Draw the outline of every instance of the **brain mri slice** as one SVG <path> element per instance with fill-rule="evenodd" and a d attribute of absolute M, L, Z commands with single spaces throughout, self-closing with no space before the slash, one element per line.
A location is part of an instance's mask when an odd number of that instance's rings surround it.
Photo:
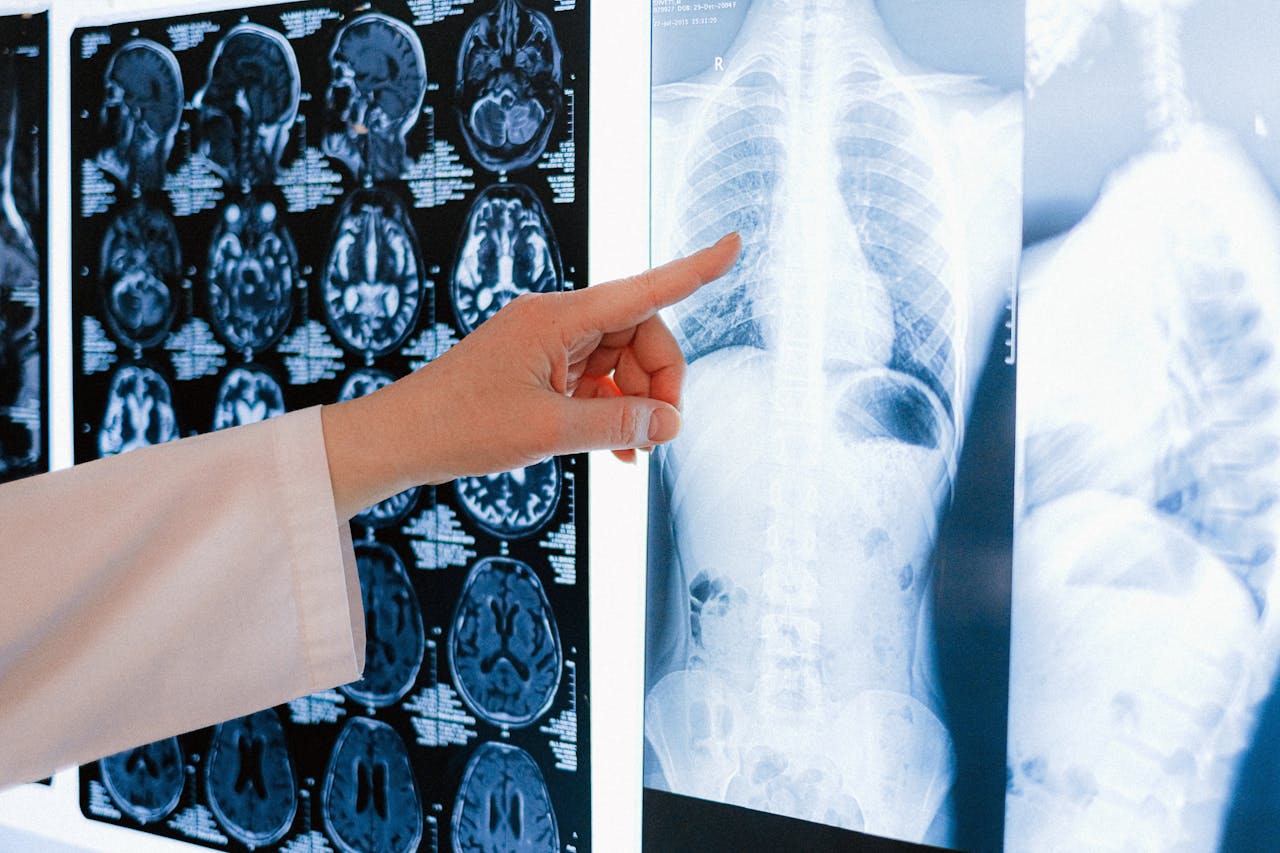
<path fill-rule="evenodd" d="M 329 57 L 333 76 L 327 93 L 330 127 L 323 140 L 323 152 L 345 164 L 354 175 L 379 180 L 396 178 L 406 165 L 406 135 L 418 119 L 427 85 L 425 61 L 421 43 L 414 31 L 404 23 L 379 13 L 369 13 L 354 19 L 339 31 Z"/>
<path fill-rule="evenodd" d="M 545 780 L 535 761 L 527 752 L 513 745 L 490 742 L 480 745 L 467 764 L 455 803 L 452 821 L 453 853 L 494 853 L 500 851 L 515 853 L 556 853 L 560 848 L 557 820 Z"/>
<path fill-rule="evenodd" d="M 485 168 L 499 173 L 530 166 L 543 153 L 562 104 L 561 51 L 549 18 L 516 0 L 498 0 L 492 9 L 480 14 L 465 33 L 457 63 L 456 107 L 465 142 L 473 157 Z"/>
<path fill-rule="evenodd" d="M 424 298 L 424 274 L 415 232 L 399 199 L 390 193 L 376 189 L 363 189 L 351 194 L 340 210 L 330 250 L 323 273 L 322 296 L 330 326 L 341 341 L 355 351 L 372 356 L 384 355 L 399 346 L 414 329 Z"/>
<path fill-rule="evenodd" d="M 270 200 L 248 197 L 225 205 L 211 242 L 208 259 L 208 292 L 211 317 L 215 329 L 235 349 L 249 352 L 262 350 L 274 343 L 286 330 L 293 312 L 293 292 L 296 282 L 297 254 L 292 238 L 281 222 L 276 204 Z"/>
<path fill-rule="evenodd" d="M 396 523 L 406 515 L 416 503 L 421 489 L 415 486 L 365 509 L 353 518 L 354 522 L 371 527 L 382 527 Z M 390 375 L 381 371 L 365 369 L 353 372 L 344 383 L 337 400 L 344 401 L 363 396 L 391 384 L 393 380 Z"/>
<path fill-rule="evenodd" d="M 412 688 L 422 663 L 425 638 L 423 621 L 417 597 L 400 557 L 386 545 L 361 542 L 355 547 L 365 618 L 366 642 L 366 661 L 363 676 L 360 680 L 344 685 L 339 689 L 356 700 L 370 707 L 386 706 L 400 699 Z"/>
<path fill-rule="evenodd" d="M 297 807 L 297 789 L 284 729 L 275 711 L 269 709 L 216 726 L 209 749 L 205 775 L 210 806 L 223 828 L 251 849 L 277 842 L 291 826 Z"/>
<path fill-rule="evenodd" d="M 563 281 L 559 248 L 544 208 L 532 190 L 520 184 L 501 184 L 489 187 L 476 198 L 469 213 L 459 245 L 451 285 L 451 293 L 457 321 L 469 333 L 521 294 L 562 290 Z"/>
<path fill-rule="evenodd" d="M 243 23 L 231 29 L 215 48 L 210 64 L 206 85 L 193 98 L 193 106 L 199 111 L 198 128 L 201 149 L 213 167 L 226 180 L 243 185 L 270 183 L 277 171 L 295 120 L 300 96 L 300 82 L 296 58 L 288 41 L 280 33 L 257 24 Z"/>
<path fill-rule="evenodd" d="M 493 557 L 480 560 L 469 573 L 459 598 L 449 637 L 450 667 L 455 684 L 464 700 L 480 718 L 496 726 L 516 728 L 531 724 L 550 709 L 559 686 L 563 660 L 558 627 L 541 581 L 527 564 L 513 558 Z"/>
<path fill-rule="evenodd" d="M 335 744 L 325 778 L 321 803 L 324 823 L 329 835 L 343 853 L 410 853 L 417 850 L 423 831 L 422 806 L 409 756 L 399 735 L 384 722 L 357 717 L 347 721 Z"/>
<path fill-rule="evenodd" d="M 117 369 L 110 382 L 103 421 L 98 438 L 99 455 L 105 457 L 152 445 L 163 443 L 179 437 L 170 387 L 163 377 L 153 369 L 142 365 L 128 364 Z"/>
<path fill-rule="evenodd" d="M 164 817 L 176 808 L 183 792 L 186 778 L 185 759 L 176 738 L 169 738 L 124 751 L 102 759 L 99 764 L 102 780 L 111 798 L 125 814 L 141 823 L 151 823 Z"/>
<path fill-rule="evenodd" d="M 181 248 L 176 230 L 171 220 L 163 211 L 139 201 L 127 207 L 111 221 L 106 230 L 100 252 L 99 270 L 107 325 L 120 341 L 131 347 L 146 348 L 164 341 L 176 311 L 176 293 L 182 273 Z"/>
<path fill-rule="evenodd" d="M 99 166 L 124 184 L 149 189 L 159 188 L 163 184 L 165 168 L 181 118 L 184 98 L 183 86 L 178 63 L 171 50 L 153 41 L 137 38 L 121 46 L 111 58 L 104 78 L 104 95 L 99 114 L 105 144 L 97 159 Z"/>
<path fill-rule="evenodd" d="M 260 422 L 284 413 L 285 407 L 282 390 L 278 382 L 267 371 L 251 366 L 233 368 L 224 378 L 220 386 L 215 406 L 213 421 L 214 430 Z"/>
<path fill-rule="evenodd" d="M 501 538 L 510 539 L 529 535 L 544 525 L 556 510 L 560 491 L 560 471 L 558 462 L 554 457 L 530 466 L 492 475 L 471 476 L 458 478 L 455 486 L 461 506 L 486 531 Z"/>

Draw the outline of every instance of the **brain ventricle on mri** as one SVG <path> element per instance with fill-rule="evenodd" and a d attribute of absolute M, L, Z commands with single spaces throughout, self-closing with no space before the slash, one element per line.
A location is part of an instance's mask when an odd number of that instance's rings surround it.
<path fill-rule="evenodd" d="M 400 393 L 396 381 L 430 365 L 521 294 L 568 290 L 586 283 L 587 5 L 544 0 L 457 2 L 322 0 L 99 24 L 75 30 L 71 51 L 73 403 L 76 460 L 98 459 L 214 431 L 254 433 L 278 449 L 251 484 L 280 508 L 279 546 L 294 536 L 292 492 L 328 494 L 328 477 L 283 468 L 309 450 L 273 439 L 327 407 L 365 408 Z M 563 835 L 582 853 L 591 850 L 586 560 L 586 456 L 546 459 L 515 470 L 426 485 L 409 482 L 339 523 L 331 540 L 310 545 L 349 553 L 346 582 L 358 597 L 350 624 L 364 652 L 359 678 L 84 769 L 80 805 L 90 818 L 225 851 L 412 853 L 421 850 L 556 851 Z M 0 392 L 20 370 L 27 389 L 32 312 L 7 308 L 0 283 Z M 0 94 L 0 261 L 34 247 L 12 223 L 5 181 L 6 100 Z M 456 397 L 415 415 L 423 426 L 461 418 Z M 279 619 L 307 635 L 309 608 L 281 599 Z M 195 506 L 222 505 L 197 476 L 185 498 Z M 0 478 L 16 445 L 0 431 Z M 502 824 L 480 833 L 492 796 Z M 7 68 L 0 28 L 0 87 Z M 518 781 L 497 785 L 496 767 Z M 0 430 L 9 401 L 0 393 Z"/>

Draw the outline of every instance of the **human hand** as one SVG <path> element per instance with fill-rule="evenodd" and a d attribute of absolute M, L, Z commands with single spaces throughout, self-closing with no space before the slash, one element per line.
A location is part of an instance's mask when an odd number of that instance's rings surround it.
<path fill-rule="evenodd" d="M 554 455 L 609 448 L 624 460 L 634 460 L 635 450 L 673 440 L 680 428 L 679 406 L 685 363 L 676 342 L 656 313 L 729 271 L 741 249 L 740 237 L 731 234 L 712 247 L 636 276 L 578 291 L 520 296 L 430 365 L 366 397 L 323 407 L 323 421 L 326 447 L 337 507 L 344 518 L 413 485 L 443 483 L 461 476 L 499 472 L 526 466 Z"/>

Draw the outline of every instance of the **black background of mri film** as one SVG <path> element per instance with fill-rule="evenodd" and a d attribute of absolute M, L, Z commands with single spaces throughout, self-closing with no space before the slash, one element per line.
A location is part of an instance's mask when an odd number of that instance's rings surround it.
<path fill-rule="evenodd" d="M 133 38 L 148 38 L 174 50 L 183 76 L 184 110 L 165 173 L 170 183 L 195 160 L 197 111 L 191 100 L 205 84 L 214 47 L 230 28 L 246 20 L 285 34 L 285 15 L 313 10 L 315 31 L 289 38 L 298 63 L 302 96 L 281 164 L 282 174 L 321 149 L 330 74 L 329 51 L 341 26 L 369 10 L 409 23 L 423 44 L 428 84 L 421 115 L 406 137 L 409 160 L 434 150 L 443 171 L 413 188 L 403 179 L 374 181 L 374 187 L 399 197 L 418 240 L 427 284 L 415 330 L 393 352 L 370 360 L 342 346 L 327 324 L 318 285 L 343 201 L 362 185 L 335 160 L 324 156 L 307 177 L 328 200 L 309 209 L 289 210 L 284 186 L 258 186 L 253 191 L 273 201 L 296 247 L 298 261 L 291 319 L 279 343 L 253 355 L 252 364 L 277 379 L 288 410 L 335 401 L 346 378 L 365 366 L 397 377 L 433 358 L 465 333 L 455 317 L 448 284 L 472 201 L 501 178 L 478 165 L 466 148 L 453 107 L 457 54 L 465 31 L 478 15 L 495 7 L 492 0 L 456 0 L 452 4 L 404 2 L 288 4 L 77 29 L 71 45 L 72 269 L 75 461 L 95 460 L 111 376 L 122 364 L 141 363 L 163 375 L 173 392 L 178 432 L 183 436 L 210 431 L 219 384 L 226 372 L 247 362 L 220 339 L 223 364 L 205 375 L 179 380 L 174 361 L 193 356 L 171 336 L 194 318 L 212 325 L 205 274 L 209 245 L 225 200 L 188 215 L 175 215 L 180 190 L 131 190 L 107 178 L 93 163 L 103 141 L 99 118 L 105 72 L 113 52 Z M 347 720 L 364 717 L 391 724 L 406 746 L 424 812 L 420 850 L 450 850 L 454 800 L 468 761 L 486 741 L 515 744 L 534 757 L 549 788 L 562 849 L 591 850 L 586 524 L 586 455 L 560 459 L 560 498 L 552 517 L 532 534 L 505 541 L 485 531 L 460 505 L 452 484 L 421 490 L 413 508 L 399 523 L 374 530 L 352 522 L 356 544 L 371 538 L 395 551 L 403 563 L 421 607 L 427 650 L 413 686 L 400 701 L 371 710 L 335 690 L 275 709 L 283 724 L 299 797 L 292 825 L 269 849 L 316 843 L 326 831 L 321 806 L 326 770 L 335 741 Z M 449 671 L 448 639 L 458 599 L 471 567 L 484 557 L 508 555 L 529 565 L 541 581 L 558 625 L 564 661 L 552 706 L 530 725 L 505 732 L 479 719 L 463 701 Z M 550 17 L 562 51 L 564 101 L 544 153 L 534 165 L 513 171 L 508 178 L 532 189 L 543 205 L 558 243 L 566 288 L 586 285 L 586 127 L 588 36 L 588 5 L 531 0 L 526 5 Z M 99 278 L 99 251 L 109 222 L 134 196 L 166 211 L 174 222 L 183 255 L 176 314 L 167 340 L 137 353 L 123 346 L 108 328 Z M 180 736 L 186 778 L 180 802 L 172 812 L 145 825 L 114 810 L 97 763 L 81 771 L 81 808 L 90 818 L 222 849 L 249 849 L 226 832 L 210 809 L 204 774 L 212 729 Z M 295 384 L 283 346 L 308 320 L 318 320 L 341 365 L 314 382 Z M 421 745 L 420 730 L 442 732 L 456 722 L 467 744 Z M 186 23 L 208 30 L 194 45 L 180 50 L 174 41 L 197 32 Z M 450 195 L 419 208 L 414 202 L 443 189 Z M 337 712 L 337 721 L 297 722 Z M 221 188 L 229 201 L 239 190 Z M 446 7 L 453 14 L 427 19 Z M 425 18 L 415 25 L 413 7 Z"/>
<path fill-rule="evenodd" d="M 38 281 L 20 285 L 20 296 L 13 286 L 20 283 L 6 279 L 13 271 L 0 268 L 0 315 L 0 346 L 8 348 L 11 342 L 4 328 L 18 321 L 25 327 L 33 322 L 34 351 L 21 357 L 23 362 L 36 359 L 36 388 L 25 388 L 31 377 L 19 381 L 9 372 L 14 365 L 5 363 L 14 353 L 0 352 L 0 416 L 0 483 L 49 470 L 49 390 L 47 312 L 48 286 L 47 217 L 47 167 L 48 13 L 0 16 L 0 65 L 0 85 L 9 91 L 0 91 L 0 123 L 7 121 L 9 109 L 15 109 L 11 179 L 14 207 L 34 245 Z M 24 397 L 35 391 L 37 407 L 16 399 L 20 391 Z M 20 454 L 21 461 L 11 466 L 5 459 Z M 0 145 L 6 134 L 0 130 Z M 0 259 L 5 249 L 0 245 Z"/>

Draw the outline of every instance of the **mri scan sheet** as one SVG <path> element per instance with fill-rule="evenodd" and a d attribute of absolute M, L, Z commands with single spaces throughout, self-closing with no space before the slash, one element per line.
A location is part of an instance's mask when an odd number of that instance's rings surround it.
<path fill-rule="evenodd" d="M 806 850 L 804 822 L 903 841 L 974 848 L 999 841 L 1004 782 L 1005 667 L 1012 451 L 1008 319 L 1019 245 L 1021 28 L 987 49 L 1013 55 L 1011 71 L 999 76 L 990 58 L 950 56 L 955 31 L 923 32 L 907 5 L 853 0 L 743 0 L 703 16 L 662 0 L 654 3 L 653 172 L 654 262 L 684 255 L 737 229 L 745 247 L 734 270 L 664 315 L 689 361 L 681 437 L 655 453 L 651 481 L 647 665 L 644 726 L 646 786 L 678 797 L 648 797 L 645 827 L 679 820 L 680 796 L 739 806 L 733 820 L 755 820 L 771 846 Z M 1021 3 L 990 4 L 987 13 L 1021 21 Z M 732 849 L 710 834 L 703 850 Z M 771 824 L 746 810 L 778 816 Z"/>
<path fill-rule="evenodd" d="M 48 296 L 45 199 L 48 55 L 47 13 L 26 16 L 0 16 L 0 483 L 47 470 L 49 436 L 46 304 Z"/>
<path fill-rule="evenodd" d="M 227 10 L 78 29 L 72 38 L 72 289 L 76 460 L 85 461 L 372 393 L 435 359 L 522 293 L 575 289 L 586 284 L 587 4 L 549 0 L 333 0 Z M 585 456 L 549 459 L 519 470 L 405 491 L 362 511 L 352 521 L 367 636 L 367 666 L 360 680 L 208 729 L 135 747 L 82 769 L 80 806 L 90 818 L 219 849 L 382 853 L 591 850 Z M 0 44 L 0 251 L 0 435 L 0 478 L 34 469 L 43 451 L 41 281 L 43 234 L 36 180 L 43 172 L 40 127 L 10 93 L 44 55 L 35 38 Z M 0 41 L 15 32 L 4 18 Z"/>
<path fill-rule="evenodd" d="M 1026 249 L 1019 291 L 1018 467 L 1009 708 L 1007 850 L 1269 850 L 1280 810 L 1276 768 L 1280 705 L 1275 689 L 1280 643 L 1276 516 L 1280 307 L 1280 152 L 1274 136 L 1280 104 L 1258 81 L 1277 76 L 1274 52 L 1260 33 L 1276 33 L 1280 12 L 1266 2 L 1033 3 L 1028 6 L 1028 57 Z M 1078 146 L 1085 130 L 1067 117 L 1085 103 L 1092 105 L 1088 148 Z"/>

